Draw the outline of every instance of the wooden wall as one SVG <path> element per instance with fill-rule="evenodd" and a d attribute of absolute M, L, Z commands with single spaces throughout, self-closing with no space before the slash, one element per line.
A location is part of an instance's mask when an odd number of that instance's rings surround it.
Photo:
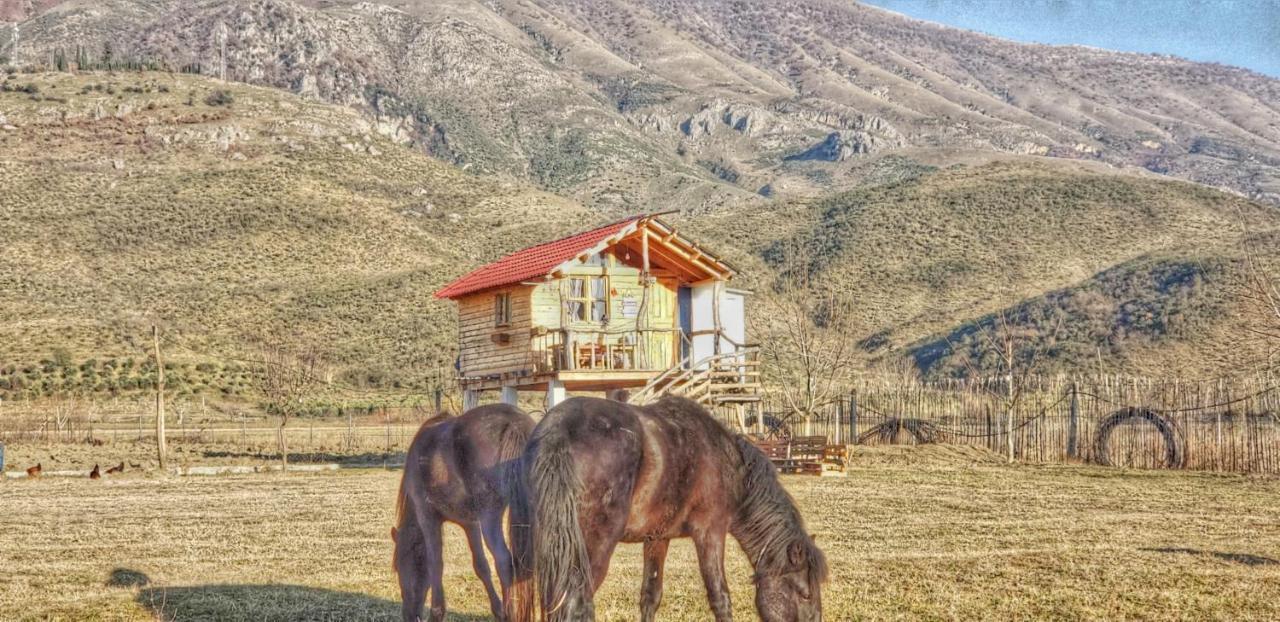
<path fill-rule="evenodd" d="M 637 330 L 639 317 L 624 317 L 624 302 L 629 299 L 635 304 L 642 307 L 647 321 L 638 324 L 645 328 L 674 329 L 677 325 L 676 300 L 677 281 L 662 270 L 653 270 L 658 281 L 650 288 L 647 301 L 640 279 L 640 268 L 616 260 L 606 268 L 595 266 L 582 266 L 569 269 L 562 278 L 535 286 L 532 295 L 532 321 L 534 326 L 544 327 L 552 331 L 566 328 L 576 333 L 603 331 L 620 334 Z M 609 320 L 607 325 L 589 321 L 571 321 L 562 327 L 562 297 L 568 294 L 567 278 L 576 276 L 607 276 L 609 280 L 610 298 Z M 678 361 L 678 349 L 675 334 L 654 335 L 651 346 L 656 358 L 666 361 L 662 368 Z"/>
<path fill-rule="evenodd" d="M 607 255 L 606 266 L 577 265 L 566 270 L 562 278 L 533 285 L 522 285 L 473 295 L 459 299 L 460 348 L 465 376 L 480 376 L 525 370 L 534 372 L 533 336 L 535 329 L 545 329 L 544 333 L 555 333 L 566 327 L 578 339 L 593 339 L 592 333 L 607 332 L 609 341 L 615 342 L 625 333 L 637 331 L 637 318 L 624 317 L 624 301 L 630 299 L 643 308 L 647 321 L 640 323 L 643 328 L 669 330 L 650 333 L 643 347 L 649 367 L 663 369 L 678 362 L 680 353 L 678 337 L 672 330 L 678 326 L 676 290 L 679 284 L 674 276 L 661 269 L 652 270 L 658 281 L 650 288 L 647 301 L 640 279 L 640 268 Z M 568 278 L 575 276 L 608 276 L 610 291 L 610 318 L 607 325 L 590 321 L 574 321 L 562 326 L 566 313 L 561 304 L 568 293 Z M 511 325 L 501 330 L 494 327 L 494 296 L 502 292 L 511 292 L 512 320 Z M 503 331 L 509 335 L 509 344 L 493 343 L 492 334 Z M 540 344 L 544 347 L 552 341 L 544 340 Z"/>
<path fill-rule="evenodd" d="M 532 286 L 519 285 L 476 294 L 459 299 L 458 303 L 459 321 L 459 340 L 463 373 L 468 376 L 480 376 L 498 373 L 519 371 L 526 368 L 529 360 Z M 494 301 L 496 294 L 509 293 L 511 297 L 511 320 L 509 326 L 495 327 Z M 506 333 L 510 340 L 504 344 L 496 343 L 492 336 L 498 333 Z"/>

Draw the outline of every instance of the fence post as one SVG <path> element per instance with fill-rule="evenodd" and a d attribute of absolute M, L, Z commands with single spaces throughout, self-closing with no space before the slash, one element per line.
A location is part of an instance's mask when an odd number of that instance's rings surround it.
<path fill-rule="evenodd" d="M 856 444 L 858 440 L 858 433 L 857 429 L 858 419 L 857 396 L 856 390 L 850 393 L 849 404 L 849 429 L 850 433 L 848 441 L 848 444 Z"/>
<path fill-rule="evenodd" d="M 1074 380 L 1070 388 L 1071 394 L 1070 409 L 1068 427 L 1068 432 L 1067 449 L 1068 457 L 1074 459 L 1078 458 L 1078 429 L 1079 407 L 1078 385 Z"/>
<path fill-rule="evenodd" d="M 835 406 L 835 419 L 834 426 L 828 426 L 828 430 L 834 433 L 834 439 L 828 439 L 833 444 L 838 445 L 842 442 L 844 415 L 845 407 L 842 401 L 836 399 Z"/>

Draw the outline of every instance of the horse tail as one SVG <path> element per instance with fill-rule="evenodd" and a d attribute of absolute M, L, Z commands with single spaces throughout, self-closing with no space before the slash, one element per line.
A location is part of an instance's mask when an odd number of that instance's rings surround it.
<path fill-rule="evenodd" d="M 401 570 L 401 562 L 419 563 L 424 550 L 424 541 L 421 529 L 419 527 L 415 511 L 409 506 L 412 502 L 409 498 L 407 487 L 411 484 L 409 480 L 412 476 L 412 470 L 407 465 L 402 476 L 397 496 L 397 508 L 395 525 L 390 532 L 394 543 L 392 565 L 398 574 Z"/>
<path fill-rule="evenodd" d="M 543 621 L 550 622 L 593 620 L 592 581 L 590 562 L 578 515 L 578 500 L 581 484 L 576 474 L 568 438 L 559 430 L 553 430 L 535 441 L 529 478 L 529 493 L 532 498 L 533 519 L 532 523 L 533 559 L 541 601 Z"/>
<path fill-rule="evenodd" d="M 522 456 L 531 431 L 527 427 L 513 424 L 506 427 L 501 436 L 499 446 L 499 458 L 503 495 L 510 507 L 510 515 L 508 525 L 508 543 L 512 560 L 512 581 L 504 605 L 509 622 L 532 622 L 534 608 L 534 592 L 530 525 L 531 515 L 525 483 Z"/>

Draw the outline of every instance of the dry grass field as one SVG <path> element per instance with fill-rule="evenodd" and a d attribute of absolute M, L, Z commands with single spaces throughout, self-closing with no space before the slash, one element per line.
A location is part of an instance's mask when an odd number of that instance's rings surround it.
<path fill-rule="evenodd" d="M 860 449 L 847 478 L 786 478 L 832 565 L 832 579 L 824 595 L 828 620 L 1011 619 L 1275 620 L 1280 612 L 1280 479 L 1077 467 L 1001 466 L 986 454 L 946 447 Z M 0 620 L 390 620 L 398 617 L 398 590 L 390 565 L 390 530 L 398 471 L 348 470 L 335 473 L 175 478 L 125 477 L 100 481 L 54 478 L 0 482 Z M 708 615 L 691 546 L 684 542 L 672 547 L 662 619 L 703 621 Z M 486 610 L 479 583 L 472 577 L 463 540 L 457 528 L 447 530 L 446 586 L 454 620 L 484 619 Z M 603 620 L 632 620 L 637 613 L 639 546 L 620 547 L 599 600 Z M 735 550 L 729 561 L 737 618 L 754 618 L 747 561 Z"/>

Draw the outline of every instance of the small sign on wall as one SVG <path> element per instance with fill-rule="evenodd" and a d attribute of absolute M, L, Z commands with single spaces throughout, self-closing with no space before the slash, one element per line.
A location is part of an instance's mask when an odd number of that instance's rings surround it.
<path fill-rule="evenodd" d="M 632 296 L 627 296 L 620 299 L 620 313 L 622 318 L 635 318 L 638 316 L 639 308 L 639 300 Z"/>

